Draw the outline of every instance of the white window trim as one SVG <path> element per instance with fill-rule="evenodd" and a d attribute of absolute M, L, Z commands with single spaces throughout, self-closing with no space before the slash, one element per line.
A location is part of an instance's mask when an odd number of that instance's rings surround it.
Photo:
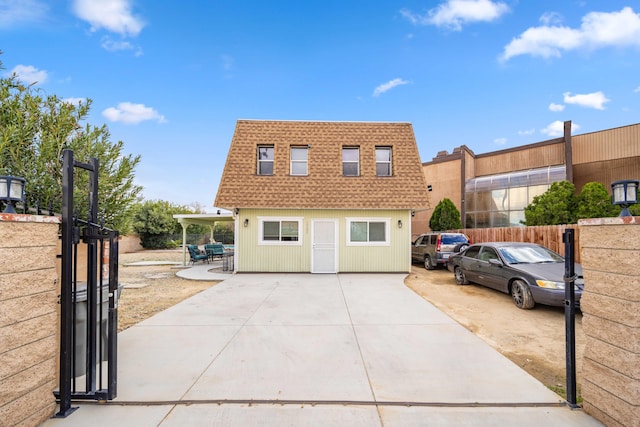
<path fill-rule="evenodd" d="M 358 146 L 343 146 L 342 149 L 341 154 L 344 153 L 344 150 L 352 150 L 357 151 L 358 155 L 358 159 L 356 160 L 346 160 L 342 159 L 342 164 L 341 162 L 342 170 L 342 176 L 353 177 L 359 177 L 360 175 L 360 147 Z M 345 175 L 344 172 L 344 167 L 345 163 L 350 164 L 356 164 L 357 166 L 357 170 L 356 175 Z"/>
<path fill-rule="evenodd" d="M 393 154 L 392 147 L 388 146 L 376 146 L 375 149 L 377 155 L 377 150 L 386 150 L 388 151 L 390 155 L 390 159 L 387 161 L 378 161 L 376 157 L 376 176 L 387 177 L 393 176 Z M 388 164 L 389 166 L 389 172 L 391 172 L 387 175 L 378 175 L 377 172 L 377 165 L 380 164 Z"/>
<path fill-rule="evenodd" d="M 258 147 L 256 155 L 257 156 L 256 173 L 259 176 L 273 176 L 275 172 L 275 146 L 268 144 L 258 144 L 257 148 Z M 260 148 L 272 148 L 274 155 L 274 159 L 270 160 L 260 160 Z M 260 167 L 261 163 L 272 163 L 272 174 L 260 174 Z"/>
<path fill-rule="evenodd" d="M 260 216 L 257 217 L 258 223 L 258 230 L 259 234 L 258 239 L 258 245 L 277 246 L 302 246 L 303 242 L 303 225 L 304 217 L 264 217 Z M 277 222 L 288 221 L 294 221 L 298 222 L 298 241 L 285 241 L 277 240 L 279 241 L 267 240 L 265 241 L 263 238 L 264 224 L 265 220 L 267 222 L 272 222 L 279 221 Z"/>
<path fill-rule="evenodd" d="M 391 218 L 367 217 L 346 217 L 346 246 L 391 246 L 390 237 L 390 232 Z M 351 222 L 385 222 L 385 241 L 381 242 L 351 242 Z"/>
<path fill-rule="evenodd" d="M 309 152 L 307 146 L 291 146 L 290 149 L 290 175 L 293 176 L 308 176 L 309 172 L 309 167 L 308 156 Z M 302 149 L 306 150 L 307 158 L 304 160 L 294 160 L 291 155 L 293 149 Z M 302 174 L 297 174 L 293 172 L 294 168 L 294 166 L 293 168 L 294 163 L 304 163 L 306 166 L 306 173 Z"/>

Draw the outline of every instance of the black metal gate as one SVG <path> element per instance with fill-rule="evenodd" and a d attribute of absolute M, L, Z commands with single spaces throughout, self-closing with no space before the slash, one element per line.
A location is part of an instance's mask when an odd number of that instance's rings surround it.
<path fill-rule="evenodd" d="M 118 232 L 104 227 L 98 223 L 98 161 L 94 157 L 88 164 L 75 161 L 73 151 L 64 149 L 63 154 L 61 289 L 60 299 L 61 311 L 60 352 L 60 382 L 57 394 L 60 406 L 56 417 L 65 417 L 77 409 L 71 407 L 72 399 L 110 400 L 116 397 L 117 387 L 117 322 L 118 282 Z M 89 185 L 86 193 L 89 201 L 88 220 L 80 220 L 74 210 L 74 183 L 75 167 L 89 171 Z M 80 261 L 86 251 L 86 265 Z"/>

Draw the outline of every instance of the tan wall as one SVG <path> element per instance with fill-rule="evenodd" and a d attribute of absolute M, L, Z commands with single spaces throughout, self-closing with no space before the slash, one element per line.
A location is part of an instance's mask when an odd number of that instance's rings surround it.
<path fill-rule="evenodd" d="M 57 335 L 58 326 L 57 297 L 58 292 L 56 266 L 59 218 L 41 216 L 0 214 L 0 425 L 37 425 L 53 415 L 56 405 L 53 391 L 57 385 L 57 374 L 56 367 L 59 350 Z"/>
<path fill-rule="evenodd" d="M 461 189 L 461 161 L 459 158 L 450 161 L 431 164 L 429 167 L 423 167 L 427 186 L 431 185 L 431 189 L 428 193 L 430 206 L 425 210 L 418 210 L 412 220 L 412 234 L 414 237 L 424 233 L 430 231 L 429 222 L 434 209 L 441 200 L 448 197 L 455 204 L 459 211 L 461 210 L 461 202 L 462 198 Z"/>
<path fill-rule="evenodd" d="M 136 235 L 128 235 L 126 236 L 120 236 L 118 243 L 118 249 L 119 253 L 127 253 L 140 251 L 144 249 L 140 243 L 140 237 Z"/>
<path fill-rule="evenodd" d="M 588 163 L 635 157 L 640 157 L 640 124 L 632 125 L 595 132 L 581 135 L 572 136 L 573 165 L 578 165 Z"/>
<path fill-rule="evenodd" d="M 483 176 L 544 167 L 551 165 L 565 164 L 564 142 L 561 140 L 556 143 L 536 146 L 531 148 L 506 150 L 503 152 L 495 152 L 488 155 L 482 155 L 476 156 L 475 163 L 475 176 Z"/>
<path fill-rule="evenodd" d="M 582 377 L 582 397 L 584 410 L 608 426 L 640 426 L 640 269 L 640 217 L 583 220 L 579 222 L 581 238 L 582 264 L 586 288 L 580 303 L 583 315 L 583 328 L 586 338 Z"/>

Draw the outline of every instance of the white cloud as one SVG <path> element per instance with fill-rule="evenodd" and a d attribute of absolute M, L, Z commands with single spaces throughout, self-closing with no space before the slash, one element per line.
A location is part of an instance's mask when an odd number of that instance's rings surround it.
<path fill-rule="evenodd" d="M 525 136 L 533 135 L 535 133 L 535 129 L 526 129 L 528 130 L 517 131 L 518 135 Z"/>
<path fill-rule="evenodd" d="M 11 71 L 8 75 L 15 74 L 19 80 L 27 84 L 36 84 L 34 83 L 42 84 L 47 80 L 48 76 L 47 72 L 43 70 L 39 70 L 33 66 L 21 65 L 16 65 Z"/>
<path fill-rule="evenodd" d="M 640 93 L 640 86 L 639 86 L 634 89 L 634 93 Z"/>
<path fill-rule="evenodd" d="M 561 15 L 559 13 L 555 12 L 546 12 L 539 19 L 542 24 L 546 26 L 551 25 L 559 24 L 563 20 Z"/>
<path fill-rule="evenodd" d="M 564 121 L 554 121 L 545 128 L 540 131 L 542 133 L 547 135 L 551 137 L 560 137 L 564 135 Z M 577 124 L 572 122 L 572 126 L 571 129 L 572 133 L 581 127 Z"/>
<path fill-rule="evenodd" d="M 568 104 L 573 104 L 589 108 L 592 108 L 600 110 L 604 110 L 604 104 L 610 101 L 601 91 L 587 94 L 581 94 L 571 95 L 570 91 L 563 94 L 564 98 L 564 102 Z"/>
<path fill-rule="evenodd" d="M 549 110 L 553 112 L 560 112 L 564 111 L 566 105 L 560 104 L 551 103 L 549 106 Z"/>
<path fill-rule="evenodd" d="M 0 28 L 8 28 L 15 27 L 22 24 L 35 22 L 39 22 L 45 19 L 49 8 L 48 7 L 45 2 L 36 0 L 0 0 Z"/>
<path fill-rule="evenodd" d="M 498 138 L 494 140 L 494 143 L 501 146 L 506 144 L 507 142 L 507 138 Z"/>
<path fill-rule="evenodd" d="M 234 67 L 234 65 L 235 61 L 233 56 L 225 54 L 224 54 L 220 56 L 220 58 L 222 62 L 222 66 L 225 71 L 231 71 Z"/>
<path fill-rule="evenodd" d="M 495 20 L 509 11 L 508 4 L 501 2 L 496 2 L 489 0 L 448 0 L 435 8 L 431 9 L 424 15 L 415 14 L 407 9 L 400 10 L 401 15 L 415 25 L 434 25 L 439 27 L 443 27 L 458 31 L 462 29 L 463 24 L 475 22 L 490 22 Z"/>
<path fill-rule="evenodd" d="M 503 62 L 513 57 L 526 54 L 545 58 L 560 57 L 562 52 L 578 49 L 594 49 L 606 47 L 620 47 L 633 46 L 640 47 L 640 14 L 636 14 L 631 7 L 626 7 L 617 12 L 591 12 L 583 17 L 580 28 L 575 29 L 564 26 L 553 26 L 545 25 L 528 29 L 505 46 L 504 51 L 500 58 Z"/>
<path fill-rule="evenodd" d="M 73 9 L 74 13 L 81 19 L 87 21 L 91 26 L 92 31 L 96 31 L 103 28 L 111 32 L 117 33 L 123 36 L 135 36 L 139 34 L 145 24 L 142 19 L 133 15 L 131 10 L 132 0 L 74 0 Z"/>
<path fill-rule="evenodd" d="M 135 104 L 128 102 L 122 102 L 116 107 L 109 107 L 102 112 L 103 116 L 109 120 L 115 122 L 121 122 L 127 124 L 135 124 L 149 120 L 154 120 L 160 123 L 166 122 L 165 117 L 160 114 L 154 109 L 150 107 L 147 107 L 143 104 Z"/>
<path fill-rule="evenodd" d="M 376 87 L 373 93 L 373 96 L 376 97 L 392 89 L 397 86 L 404 85 L 410 83 L 409 81 L 404 80 L 400 78 L 396 78 L 386 83 L 384 83 Z"/>

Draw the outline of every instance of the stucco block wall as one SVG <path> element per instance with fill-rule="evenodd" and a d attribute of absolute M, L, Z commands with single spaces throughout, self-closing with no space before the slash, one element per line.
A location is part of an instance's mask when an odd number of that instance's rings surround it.
<path fill-rule="evenodd" d="M 0 215 L 0 425 L 37 425 L 53 415 L 56 405 L 53 390 L 57 387 L 58 325 L 58 291 L 56 265 L 59 223 L 59 218 L 25 215 Z"/>
<path fill-rule="evenodd" d="M 581 257 L 585 282 L 585 289 L 581 301 L 583 316 L 583 328 L 586 338 L 583 368 L 582 392 L 584 410 L 608 426 L 640 427 L 640 271 L 638 267 L 640 260 L 640 217 L 581 220 L 579 224 L 580 228 Z"/>

